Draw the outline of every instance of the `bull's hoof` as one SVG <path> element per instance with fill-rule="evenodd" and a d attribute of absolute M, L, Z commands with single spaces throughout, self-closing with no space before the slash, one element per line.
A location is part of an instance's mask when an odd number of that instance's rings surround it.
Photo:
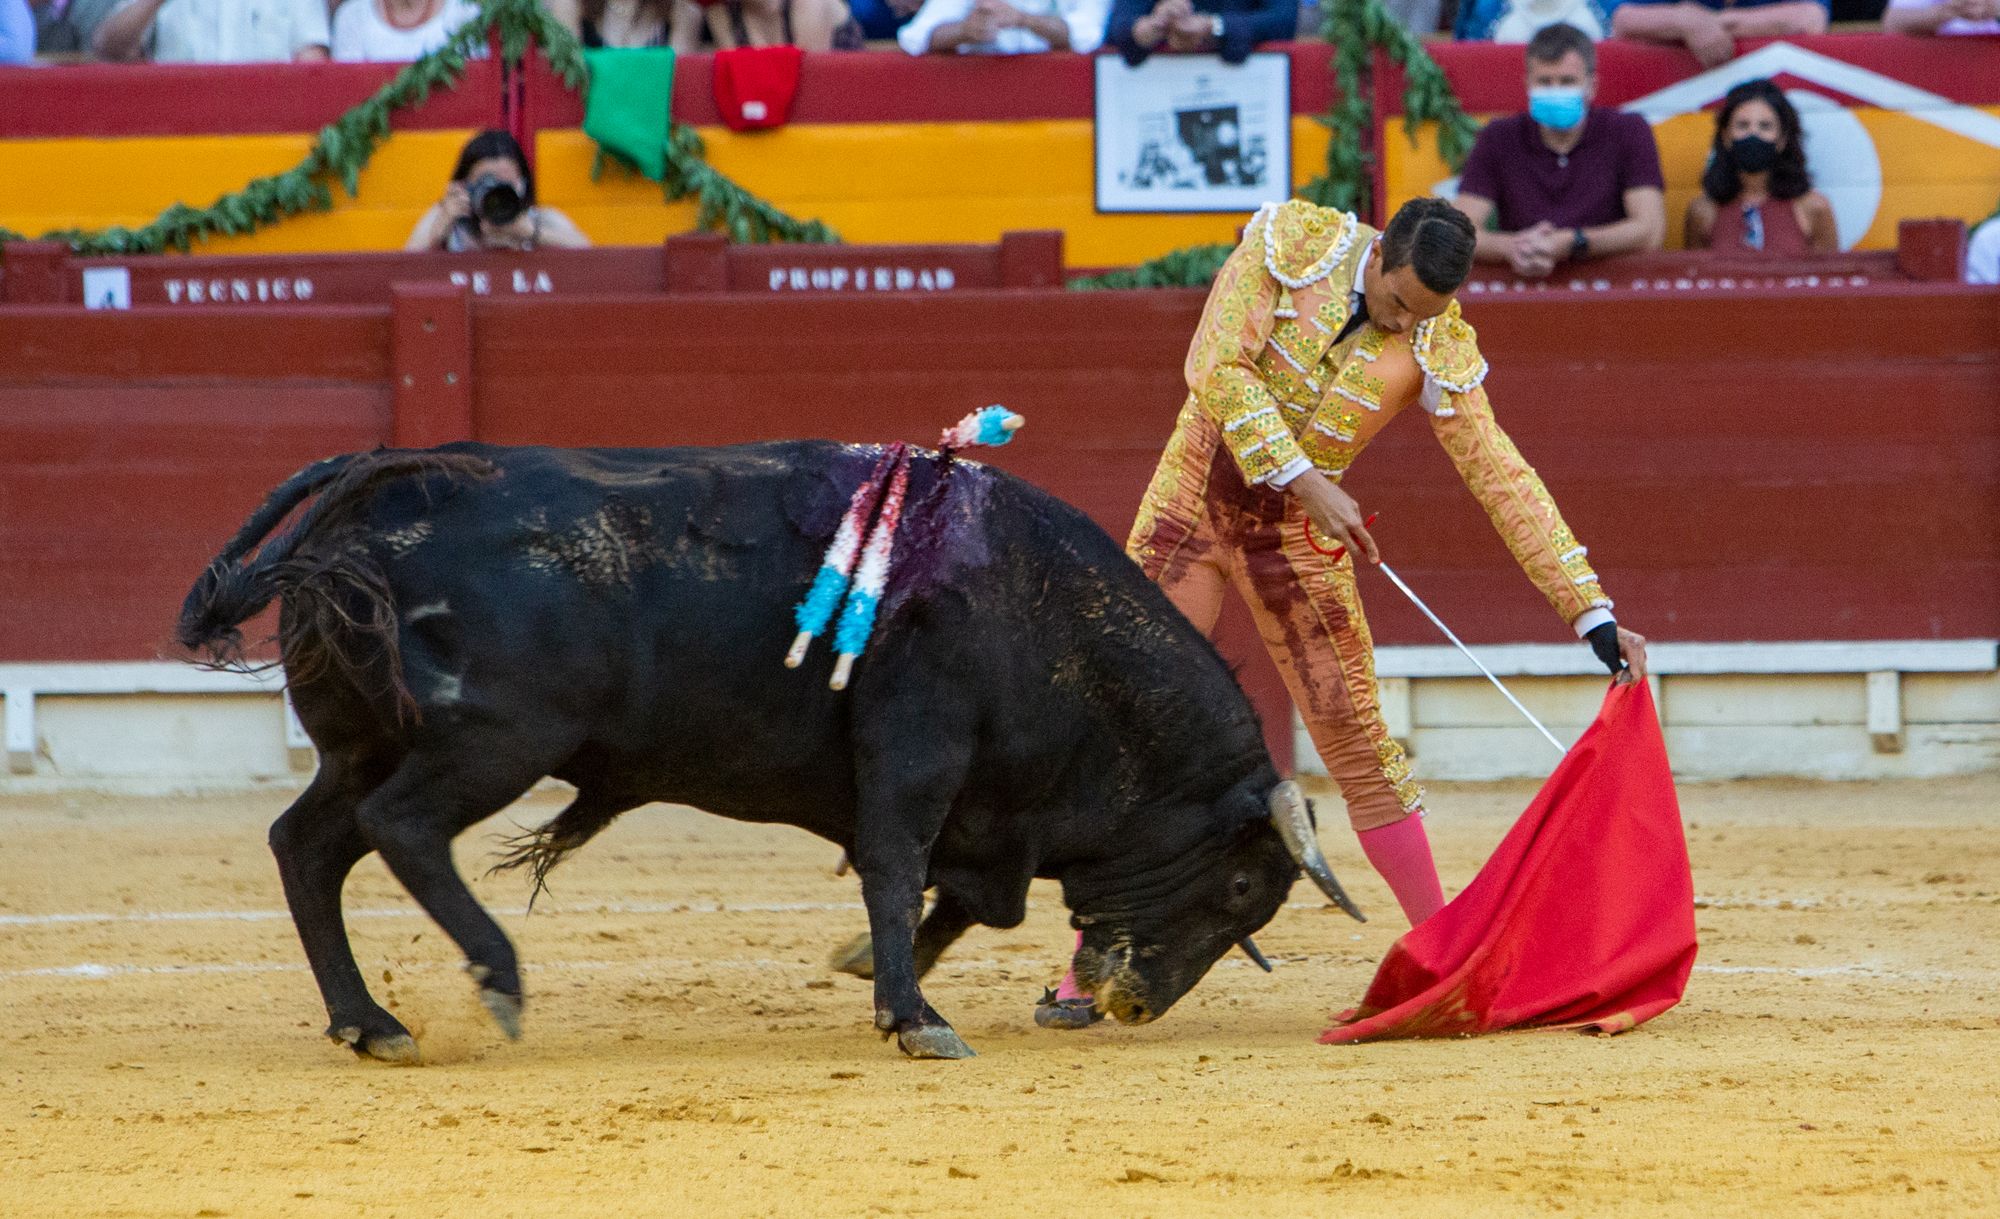
<path fill-rule="evenodd" d="M 414 1066 L 421 1064 L 421 1057 L 416 1040 L 407 1034 L 367 1038 L 358 1048 L 357 1052 L 375 1060 L 396 1065 Z"/>
<path fill-rule="evenodd" d="M 518 1040 L 521 1035 L 522 998 L 518 991 L 518 980 L 513 991 L 505 989 L 500 975 L 486 965 L 476 962 L 467 962 L 465 969 L 478 985 L 480 999 L 509 1040 Z"/>
<path fill-rule="evenodd" d="M 479 991 L 480 1000 L 509 1040 L 517 1040 L 521 1037 L 523 1004 L 522 997 L 482 986 Z"/>
<path fill-rule="evenodd" d="M 865 979 L 872 979 L 874 975 L 873 962 L 872 935 L 864 931 L 853 938 L 845 945 L 833 953 L 828 963 L 833 970 Z"/>
<path fill-rule="evenodd" d="M 1035 1009 L 1034 1021 L 1041 1028 L 1067 1030 L 1085 1028 L 1102 1020 L 1105 1016 L 1090 997 L 1056 999 L 1053 991 L 1047 991 Z"/>
<path fill-rule="evenodd" d="M 898 1044 L 905 1055 L 920 1059 L 962 1059 L 976 1056 L 974 1051 L 946 1024 L 920 1026 L 898 1032 Z"/>
<path fill-rule="evenodd" d="M 359 1026 L 350 1024 L 328 1028 L 327 1033 L 330 1038 L 348 1047 L 358 1056 L 396 1065 L 417 1065 L 422 1061 L 416 1041 L 410 1034 L 399 1027 L 392 1031 L 365 1031 Z"/>

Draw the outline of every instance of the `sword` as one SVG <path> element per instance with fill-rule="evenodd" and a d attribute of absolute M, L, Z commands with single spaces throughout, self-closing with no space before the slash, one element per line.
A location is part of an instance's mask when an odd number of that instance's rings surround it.
<path fill-rule="evenodd" d="M 1522 714 L 1561 755 L 1566 755 L 1567 749 L 1541 721 L 1533 715 L 1430 608 L 1388 564 L 1379 562 L 1375 565 L 1500 692 L 1513 707 Z M 1320 547 L 1311 535 L 1311 520 L 1303 522 L 1307 544 L 1318 553 L 1331 555 L 1336 561 L 1345 554 L 1346 546 L 1340 546 L 1328 551 Z M 1364 522 L 1364 528 L 1373 524 L 1378 514 L 1371 514 Z"/>

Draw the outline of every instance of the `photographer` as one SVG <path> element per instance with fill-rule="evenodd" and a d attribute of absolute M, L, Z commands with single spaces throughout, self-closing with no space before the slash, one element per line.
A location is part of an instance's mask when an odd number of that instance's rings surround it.
<path fill-rule="evenodd" d="M 520 145 L 506 131 L 486 130 L 473 137 L 462 150 L 442 200 L 431 207 L 417 223 L 405 245 L 406 250 L 444 250 L 454 252 L 482 250 L 530 250 L 538 247 L 581 248 L 592 244 L 568 217 L 556 209 L 536 205 L 533 176 Z"/>

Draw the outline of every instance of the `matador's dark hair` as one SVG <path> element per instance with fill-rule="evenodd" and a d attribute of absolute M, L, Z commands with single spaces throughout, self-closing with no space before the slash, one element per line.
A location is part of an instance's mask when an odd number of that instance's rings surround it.
<path fill-rule="evenodd" d="M 1402 205 L 1383 232 L 1381 250 L 1384 273 L 1412 265 L 1419 280 L 1430 290 L 1446 295 L 1456 292 L 1470 274 L 1477 234 L 1468 216 L 1450 203 L 1437 197 L 1419 197 Z"/>

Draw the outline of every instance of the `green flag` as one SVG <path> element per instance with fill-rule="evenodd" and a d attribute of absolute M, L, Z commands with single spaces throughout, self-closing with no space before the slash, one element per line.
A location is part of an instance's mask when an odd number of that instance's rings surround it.
<path fill-rule="evenodd" d="M 584 130 L 606 152 L 630 164 L 655 181 L 663 180 L 674 69 L 674 51 L 670 48 L 604 49 L 585 49 L 584 54 L 591 72 L 585 107 Z"/>

